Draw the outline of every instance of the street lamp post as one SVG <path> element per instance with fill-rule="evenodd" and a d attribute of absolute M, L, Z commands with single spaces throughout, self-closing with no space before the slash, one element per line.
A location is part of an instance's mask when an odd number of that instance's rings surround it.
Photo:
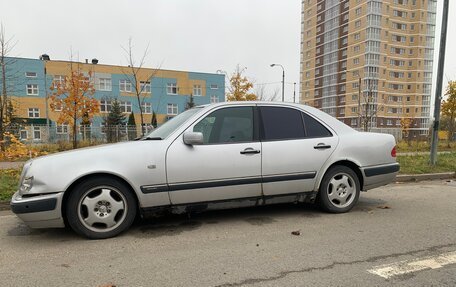
<path fill-rule="evenodd" d="M 280 66 L 281 67 L 283 72 L 282 75 L 282 102 L 284 102 L 284 88 L 285 78 L 285 74 L 284 67 L 280 64 L 273 64 L 269 65 L 272 67 L 276 66 Z"/>
<path fill-rule="evenodd" d="M 293 99 L 293 103 L 296 103 L 295 99 L 296 97 L 296 82 L 292 83 L 294 84 Z"/>
<path fill-rule="evenodd" d="M 47 77 L 47 71 L 46 67 L 47 61 L 51 60 L 50 59 L 49 55 L 45 54 L 44 54 L 40 56 L 40 61 L 41 59 L 44 63 L 44 82 L 45 102 L 45 109 L 46 123 L 46 127 L 47 137 L 49 141 L 50 133 L 50 128 L 49 126 L 50 122 L 49 115 L 48 96 Z"/>

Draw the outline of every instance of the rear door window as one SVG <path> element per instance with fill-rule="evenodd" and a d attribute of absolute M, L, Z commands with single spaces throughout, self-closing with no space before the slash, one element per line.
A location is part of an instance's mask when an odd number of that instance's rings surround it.
<path fill-rule="evenodd" d="M 260 107 L 260 111 L 262 122 L 262 139 L 265 141 L 283 140 L 300 139 L 305 138 L 305 131 L 300 111 L 294 109 L 281 107 Z"/>

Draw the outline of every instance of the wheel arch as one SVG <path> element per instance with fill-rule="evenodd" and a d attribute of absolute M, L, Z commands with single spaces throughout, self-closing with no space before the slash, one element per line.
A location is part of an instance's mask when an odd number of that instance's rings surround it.
<path fill-rule="evenodd" d="M 353 170 L 356 174 L 358 178 L 360 185 L 360 190 L 363 190 L 364 184 L 364 178 L 360 168 L 357 164 L 352 161 L 345 159 L 344 160 L 340 160 L 335 162 L 328 166 L 324 172 L 323 172 L 318 181 L 318 184 L 316 188 L 317 192 L 320 188 L 320 186 L 323 179 L 328 170 L 333 167 L 339 165 L 345 166 Z"/>
<path fill-rule="evenodd" d="M 61 210 L 64 221 L 66 226 L 68 226 L 67 222 L 66 209 L 68 198 L 71 192 L 77 185 L 86 180 L 99 177 L 106 177 L 118 180 L 127 186 L 132 194 L 136 201 L 136 207 L 139 211 L 139 199 L 137 194 L 131 184 L 126 180 L 120 176 L 114 174 L 102 172 L 98 172 L 96 173 L 86 174 L 78 178 L 70 184 L 63 194 Z"/>

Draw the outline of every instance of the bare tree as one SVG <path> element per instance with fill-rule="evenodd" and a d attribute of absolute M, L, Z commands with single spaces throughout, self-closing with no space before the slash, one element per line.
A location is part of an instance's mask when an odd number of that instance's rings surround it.
<path fill-rule="evenodd" d="M 137 100 L 137 104 L 140 112 L 141 130 L 141 135 L 144 136 L 144 113 L 142 105 L 146 96 L 151 94 L 151 81 L 155 76 L 158 72 L 159 68 L 155 69 L 145 69 L 144 67 L 146 58 L 149 52 L 149 45 L 147 46 L 138 62 L 135 57 L 133 51 L 133 47 L 132 40 L 133 39 L 129 38 L 127 47 L 122 47 L 126 55 L 128 66 L 129 67 L 123 68 L 123 73 L 125 77 L 131 84 L 135 95 Z"/>
<path fill-rule="evenodd" d="M 9 92 L 12 87 L 11 82 L 14 74 L 8 71 L 8 66 L 14 64 L 14 59 L 9 58 L 9 55 L 12 51 L 15 45 L 15 42 L 13 42 L 13 37 L 9 38 L 6 36 L 6 32 L 3 24 L 0 24 L 0 54 L 1 76 L 1 87 L 0 102 L 0 143 L 3 139 L 5 130 L 10 121 L 13 114 L 14 107 L 13 107 L 11 99 L 9 97 Z"/>
<path fill-rule="evenodd" d="M 373 122 L 376 121 L 379 108 L 383 108 L 382 103 L 378 101 L 378 80 L 369 77 L 364 80 L 364 84 L 365 88 L 363 92 L 361 92 L 359 96 L 360 98 L 359 100 L 358 115 L 360 121 L 360 125 L 363 129 L 366 132 L 370 131 L 374 124 Z"/>
<path fill-rule="evenodd" d="M 265 84 L 259 84 L 255 90 L 255 95 L 256 95 L 258 100 L 263 101 L 276 101 L 278 98 L 279 97 L 280 87 L 276 87 L 270 94 L 267 90 Z"/>

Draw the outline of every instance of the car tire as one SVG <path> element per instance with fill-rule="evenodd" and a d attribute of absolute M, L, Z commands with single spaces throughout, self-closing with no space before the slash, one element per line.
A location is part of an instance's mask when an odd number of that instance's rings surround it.
<path fill-rule="evenodd" d="M 334 213 L 342 213 L 350 211 L 357 202 L 360 194 L 360 183 L 357 174 L 350 168 L 346 166 L 338 165 L 332 167 L 326 172 L 320 185 L 317 201 L 322 209 L 327 212 Z"/>
<path fill-rule="evenodd" d="M 72 229 L 80 235 L 92 239 L 103 239 L 113 237 L 127 230 L 132 224 L 136 216 L 137 210 L 137 202 L 130 189 L 126 184 L 117 179 L 109 177 L 99 177 L 86 180 L 75 187 L 71 192 L 67 200 L 66 209 L 67 222 Z"/>

